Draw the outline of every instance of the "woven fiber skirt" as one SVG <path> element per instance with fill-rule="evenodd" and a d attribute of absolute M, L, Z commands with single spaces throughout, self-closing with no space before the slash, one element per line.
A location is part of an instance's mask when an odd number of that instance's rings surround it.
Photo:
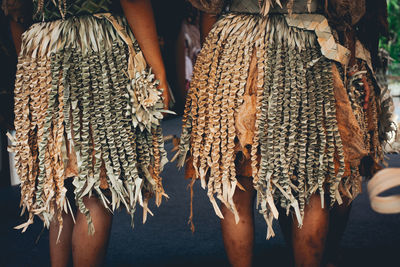
<path fill-rule="evenodd" d="M 382 159 L 381 139 L 378 129 L 378 114 L 380 110 L 379 91 L 372 72 L 364 60 L 357 59 L 351 74 L 339 63 L 340 57 L 329 50 L 327 45 L 321 41 L 317 31 L 288 25 L 287 15 L 275 14 L 264 18 L 258 15 L 229 13 L 218 21 L 210 33 L 197 60 L 187 101 L 178 155 L 178 166 L 186 165 L 186 177 L 192 179 L 192 186 L 196 179 L 201 180 L 202 188 L 207 188 L 209 197 L 218 216 L 223 217 L 216 200 L 217 198 L 234 213 L 237 221 L 239 217 L 233 201 L 233 195 L 237 187 L 241 188 L 237 180 L 238 176 L 252 177 L 257 194 L 257 204 L 268 225 L 268 237 L 273 236 L 272 219 L 278 217 L 277 204 L 288 211 L 293 211 L 301 226 L 306 203 L 312 194 L 321 194 L 322 206 L 326 195 L 330 198 L 330 204 L 342 203 L 342 198 L 354 199 L 361 189 L 361 176 L 375 171 L 378 162 Z M 315 17 L 322 26 L 326 20 L 320 14 Z"/>
<path fill-rule="evenodd" d="M 141 205 L 146 216 L 148 210 L 147 205 L 149 198 L 154 195 L 159 206 L 164 192 L 159 174 L 167 160 L 160 125 L 163 107 L 161 95 L 153 74 L 146 68 L 146 63 L 137 43 L 125 19 L 107 14 L 78 17 L 34 24 L 23 36 L 22 50 L 19 57 L 15 90 L 15 121 L 16 135 L 14 149 L 16 153 L 16 168 L 21 181 L 21 204 L 29 216 L 28 222 L 18 227 L 25 230 L 33 221 L 34 215 L 38 215 L 47 227 L 54 218 L 62 223 L 62 212 L 72 211 L 67 198 L 63 180 L 72 176 L 77 208 L 87 216 L 90 232 L 94 231 L 89 212 L 83 201 L 84 196 L 97 195 L 108 209 L 114 210 L 123 205 L 132 217 L 132 222 L 137 203 Z"/>

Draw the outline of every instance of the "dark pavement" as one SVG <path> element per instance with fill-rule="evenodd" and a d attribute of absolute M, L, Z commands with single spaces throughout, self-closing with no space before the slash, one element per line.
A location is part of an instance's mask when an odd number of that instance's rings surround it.
<path fill-rule="evenodd" d="M 105 266 L 228 266 L 220 231 L 219 221 L 213 210 L 203 189 L 197 183 L 195 187 L 194 206 L 196 232 L 192 234 L 187 223 L 189 212 L 189 193 L 187 189 L 188 181 L 183 179 L 183 171 L 178 171 L 174 164 L 170 162 L 163 173 L 165 190 L 171 198 L 162 204 L 160 208 L 156 208 L 153 202 L 150 207 L 155 216 L 149 218 L 145 225 L 142 224 L 141 208 L 137 212 L 135 228 L 130 229 L 130 219 L 123 209 L 115 214 L 109 247 Z M 343 266 L 400 266 L 400 214 L 392 215 L 381 215 L 372 211 L 366 194 L 362 194 L 354 201 L 349 223 L 342 242 Z M 25 220 L 19 217 L 19 190 L 16 186 L 12 188 L 0 188 L 0 267 L 17 266 L 49 266 L 48 230 L 44 230 L 41 221 L 36 218 L 35 223 L 23 234 L 12 228 Z M 271 240 L 266 240 L 266 227 L 261 215 L 256 212 L 255 266 L 288 266 L 290 257 L 278 225 L 275 225 L 277 236 Z M 164 134 L 179 134 L 180 128 L 180 118 L 164 121 Z M 390 166 L 400 166 L 400 156 L 391 156 Z M 172 149 L 172 143 L 165 145 L 168 151 Z M 400 190 L 396 189 L 397 194 Z"/>

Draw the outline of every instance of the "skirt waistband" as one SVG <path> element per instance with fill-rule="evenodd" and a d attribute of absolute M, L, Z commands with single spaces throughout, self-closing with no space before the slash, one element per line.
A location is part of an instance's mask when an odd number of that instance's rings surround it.
<path fill-rule="evenodd" d="M 101 13 L 112 13 L 115 15 L 122 14 L 117 2 L 120 1 L 104 0 L 65 0 L 65 5 L 59 3 L 59 0 L 54 1 L 46 0 L 40 0 L 37 2 L 34 1 L 34 9 L 35 11 L 33 17 L 33 22 L 49 22 L 57 20 L 66 19 L 74 17 L 79 17 L 83 16 L 96 14 Z"/>
<path fill-rule="evenodd" d="M 293 2 L 293 6 L 288 5 L 287 1 L 281 1 L 282 5 L 280 7 L 277 3 L 269 8 L 269 14 L 286 14 L 290 13 L 288 9 L 291 9 L 291 13 L 297 14 L 308 13 L 322 13 L 322 9 L 317 0 L 308 1 L 306 0 L 297 0 Z M 245 1 L 241 0 L 233 0 L 229 8 L 229 11 L 234 12 L 256 14 L 261 14 L 261 7 L 258 0 L 249 0 Z"/>

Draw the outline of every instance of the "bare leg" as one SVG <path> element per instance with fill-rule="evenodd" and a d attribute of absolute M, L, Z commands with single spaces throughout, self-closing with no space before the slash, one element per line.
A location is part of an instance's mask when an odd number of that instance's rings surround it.
<path fill-rule="evenodd" d="M 325 243 L 329 225 L 329 209 L 327 206 L 322 210 L 320 196 L 318 195 L 312 195 L 305 209 L 303 224 L 301 229 L 298 228 L 298 222 L 293 223 L 292 230 L 292 241 L 295 266 L 299 266 L 316 267 L 321 266 Z"/>
<path fill-rule="evenodd" d="M 76 224 L 73 230 L 72 239 L 72 251 L 74 266 L 77 267 L 88 267 L 101 266 L 104 260 L 107 246 L 109 238 L 112 221 L 112 215 L 103 205 L 100 200 L 94 197 L 90 198 L 84 197 L 84 203 L 90 212 L 95 229 L 95 235 L 89 235 L 88 231 L 88 227 L 85 215 L 77 211 Z"/>
<path fill-rule="evenodd" d="M 12 20 L 10 20 L 10 31 L 11 31 L 14 44 L 17 56 L 19 55 L 21 49 L 22 39 L 22 34 L 26 29 L 26 27 L 25 27 L 21 24 Z"/>
<path fill-rule="evenodd" d="M 335 266 L 338 264 L 341 239 L 345 230 L 348 221 L 351 208 L 351 204 L 345 203 L 339 206 L 335 206 L 330 212 L 329 225 L 329 230 L 326 243 L 325 256 L 325 260 L 328 266 Z"/>
<path fill-rule="evenodd" d="M 224 217 L 221 221 L 222 232 L 225 248 L 228 258 L 232 266 L 238 267 L 251 266 L 253 254 L 254 228 L 253 204 L 255 192 L 252 182 L 252 179 L 248 177 L 237 178 L 239 182 L 247 191 L 243 191 L 238 188 L 237 187 L 234 196 L 234 201 L 240 217 L 240 222 L 236 224 L 233 213 L 223 205 L 220 206 Z"/>
<path fill-rule="evenodd" d="M 64 212 L 63 217 L 63 228 L 60 235 L 59 241 L 57 244 L 57 240 L 59 232 L 59 225 L 56 219 L 50 225 L 49 235 L 50 257 L 52 267 L 64 267 L 68 266 L 71 256 L 72 233 L 74 225 L 74 223 L 70 214 L 65 214 Z"/>

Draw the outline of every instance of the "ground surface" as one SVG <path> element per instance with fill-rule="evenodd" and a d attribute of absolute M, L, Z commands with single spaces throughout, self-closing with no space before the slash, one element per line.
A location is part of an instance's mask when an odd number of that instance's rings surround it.
<path fill-rule="evenodd" d="M 168 164 L 163 174 L 165 190 L 171 198 L 164 202 L 160 208 L 150 207 L 156 216 L 149 218 L 145 226 L 141 222 L 141 210 L 137 214 L 135 228 L 131 230 L 129 216 L 123 211 L 116 213 L 114 217 L 112 232 L 105 266 L 224 266 L 228 265 L 221 238 L 219 222 L 204 191 L 196 184 L 194 203 L 196 231 L 193 235 L 187 224 L 187 220 L 189 213 L 189 193 L 186 189 L 187 183 L 183 178 L 183 171 L 178 171 L 174 164 Z M 342 244 L 343 252 L 343 266 L 400 266 L 400 215 L 381 215 L 372 211 L 366 195 L 362 194 L 354 202 L 349 224 L 344 236 Z M 0 189 L 0 266 L 21 266 L 40 267 L 49 266 L 48 239 L 47 229 L 43 231 L 41 222 L 37 220 L 23 235 L 11 228 L 25 221 L 19 217 L 19 192 L 18 187 Z M 288 251 L 278 225 L 275 225 L 277 236 L 271 240 L 265 240 L 266 228 L 261 216 L 256 213 L 255 266 L 287 266 L 289 261 Z M 178 134 L 180 127 L 180 118 L 164 121 L 164 134 Z M 390 166 L 400 166 L 400 157 L 391 157 Z M 173 145 L 167 144 L 166 148 L 170 150 Z"/>

